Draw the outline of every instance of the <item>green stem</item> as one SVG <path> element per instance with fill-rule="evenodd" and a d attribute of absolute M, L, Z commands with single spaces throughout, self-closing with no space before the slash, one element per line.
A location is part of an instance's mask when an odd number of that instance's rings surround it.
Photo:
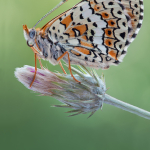
<path fill-rule="evenodd" d="M 129 112 L 137 115 L 150 120 L 150 112 L 147 111 L 132 105 L 119 100 L 106 94 L 105 97 L 104 103 L 111 105 L 112 105 L 119 108 Z"/>

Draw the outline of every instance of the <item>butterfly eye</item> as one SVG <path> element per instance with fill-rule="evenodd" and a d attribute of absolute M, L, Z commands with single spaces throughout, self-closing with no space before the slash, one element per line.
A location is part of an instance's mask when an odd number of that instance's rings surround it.
<path fill-rule="evenodd" d="M 29 33 L 30 38 L 33 39 L 35 36 L 35 30 L 31 30 Z"/>

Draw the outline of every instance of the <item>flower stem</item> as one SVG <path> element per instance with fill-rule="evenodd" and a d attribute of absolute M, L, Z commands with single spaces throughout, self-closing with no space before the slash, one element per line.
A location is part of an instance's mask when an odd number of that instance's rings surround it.
<path fill-rule="evenodd" d="M 105 97 L 104 103 L 111 105 L 112 105 L 119 108 L 129 112 L 137 115 L 150 120 L 150 112 L 147 111 L 132 105 L 119 100 L 106 94 Z"/>

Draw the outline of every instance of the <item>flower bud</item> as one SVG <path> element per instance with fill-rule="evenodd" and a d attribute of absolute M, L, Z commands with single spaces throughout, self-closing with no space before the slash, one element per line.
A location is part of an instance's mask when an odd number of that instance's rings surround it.
<path fill-rule="evenodd" d="M 72 115 L 69 116 L 79 115 L 77 114 L 83 114 L 91 112 L 91 114 L 89 117 L 95 113 L 99 108 L 102 108 L 103 102 L 105 98 L 106 87 L 105 84 L 104 77 L 99 78 L 95 71 L 93 70 L 89 71 L 84 67 L 80 67 L 80 71 L 72 67 L 72 71 L 73 71 L 77 74 L 73 76 L 82 83 L 77 82 L 69 75 L 58 73 L 54 73 L 46 69 L 42 70 L 43 69 L 38 69 L 37 71 L 35 80 L 31 88 L 30 87 L 31 82 L 32 82 L 35 70 L 34 67 L 29 66 L 25 66 L 21 68 L 16 68 L 15 75 L 17 79 L 29 89 L 42 94 L 43 95 L 47 95 L 55 98 L 61 102 L 65 104 L 61 105 L 55 105 L 55 107 L 61 107 L 74 109 L 68 112 L 69 113 L 76 113 Z"/>

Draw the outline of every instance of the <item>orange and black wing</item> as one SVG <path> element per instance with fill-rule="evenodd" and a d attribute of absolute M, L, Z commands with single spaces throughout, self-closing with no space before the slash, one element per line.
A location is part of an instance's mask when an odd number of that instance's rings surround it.
<path fill-rule="evenodd" d="M 129 45 L 135 38 L 137 34 L 141 27 L 143 18 L 143 0 L 84 0 L 71 9 L 62 14 L 54 19 L 47 31 L 49 34 L 49 38 L 54 42 L 59 42 L 65 50 L 69 51 L 72 61 L 76 64 L 80 64 L 94 67 L 106 68 L 110 65 L 117 64 L 122 61 L 123 58 L 126 53 L 127 49 Z"/>

